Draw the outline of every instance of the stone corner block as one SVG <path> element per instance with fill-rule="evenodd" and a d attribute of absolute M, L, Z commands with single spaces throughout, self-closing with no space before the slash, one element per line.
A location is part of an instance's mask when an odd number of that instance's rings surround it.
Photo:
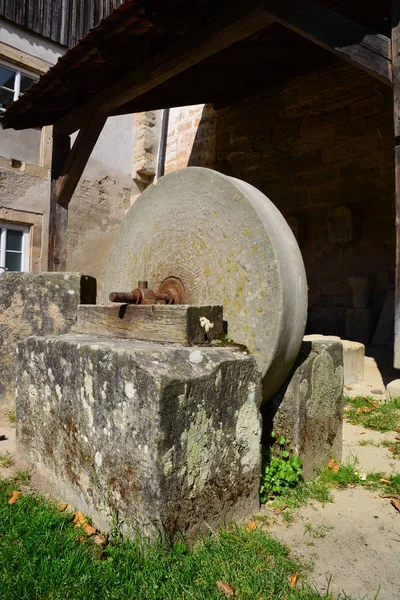
<path fill-rule="evenodd" d="M 89 515 L 102 530 L 110 529 L 113 515 L 118 514 L 127 533 L 134 535 L 136 531 L 152 536 L 157 528 L 172 536 L 178 532 L 192 537 L 206 523 L 214 527 L 232 519 L 245 517 L 259 509 L 260 448 L 261 432 L 259 409 L 261 401 L 261 378 L 253 356 L 231 348 L 197 348 L 67 335 L 58 337 L 31 337 L 19 345 L 17 375 L 17 446 L 51 483 L 59 496 Z"/>
<path fill-rule="evenodd" d="M 79 273 L 65 273 L 45 272 L 41 273 L 23 272 L 7 272 L 0 274 L 0 397 L 2 402 L 7 402 L 12 400 L 14 393 L 14 374 L 15 352 L 17 343 L 31 335 L 63 334 L 69 332 L 76 322 L 78 304 L 83 303 L 96 303 L 96 279 Z"/>
<path fill-rule="evenodd" d="M 286 382 L 278 394 L 262 407 L 264 443 L 269 443 L 271 430 L 284 435 L 290 442 L 303 461 L 303 474 L 305 478 L 312 477 L 316 468 L 322 468 L 333 455 L 340 460 L 342 453 L 343 400 L 343 351 L 342 342 L 322 338 L 308 341 L 303 341 L 297 362 Z"/>

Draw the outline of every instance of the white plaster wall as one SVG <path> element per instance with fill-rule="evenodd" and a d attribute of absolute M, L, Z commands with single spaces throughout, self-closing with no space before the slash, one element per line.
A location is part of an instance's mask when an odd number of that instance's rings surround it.
<path fill-rule="evenodd" d="M 62 46 L 22 28 L 5 20 L 0 17 L 0 42 L 45 61 L 52 65 L 56 63 L 59 57 L 65 53 L 66 47 Z"/>
<path fill-rule="evenodd" d="M 82 176 L 82 181 L 87 180 L 97 180 L 107 176 L 117 182 L 125 186 L 132 186 L 132 168 L 134 137 L 134 126 L 133 115 L 122 115 L 108 118 L 108 119 L 98 140 Z M 73 135 L 72 142 L 76 139 L 76 134 Z"/>
<path fill-rule="evenodd" d="M 120 223 L 129 207 L 133 184 L 132 169 L 134 146 L 134 115 L 124 115 L 109 118 L 96 144 L 69 206 L 68 247 L 67 269 L 74 271 L 80 271 L 97 278 L 99 291 L 101 294 L 103 276 L 109 253 L 114 237 Z M 48 220 L 48 212 L 50 193 L 50 181 L 6 169 L 0 172 L 0 185 L 1 205 L 11 208 L 23 210 L 30 210 L 43 214 L 43 230 L 41 270 L 47 270 Z M 33 56 L 54 64 L 66 49 L 36 35 L 0 20 L 0 41 Z M 19 132 L 0 129 L 0 156 L 34 163 L 39 160 L 35 145 L 35 136 L 40 136 L 40 131 L 30 130 Z M 72 143 L 76 137 L 75 133 L 71 138 Z"/>
<path fill-rule="evenodd" d="M 0 156 L 10 159 L 15 159 L 19 161 L 34 164 L 39 164 L 40 155 L 41 129 L 29 129 L 20 131 L 16 131 L 11 129 L 4 130 L 0 128 Z"/>
<path fill-rule="evenodd" d="M 64 54 L 66 48 L 42 37 L 21 28 L 1 18 L 0 19 L 0 41 L 17 50 L 23 52 L 48 63 L 49 67 L 55 64 L 60 56 Z M 4 130 L 0 128 L 0 156 L 10 159 L 12 158 L 24 162 L 35 164 L 39 164 L 40 154 L 41 129 L 31 129 L 20 131 L 10 130 Z"/>

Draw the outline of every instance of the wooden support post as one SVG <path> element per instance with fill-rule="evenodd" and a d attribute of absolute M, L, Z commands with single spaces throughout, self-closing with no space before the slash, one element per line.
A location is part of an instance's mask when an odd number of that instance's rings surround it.
<path fill-rule="evenodd" d="M 60 133 L 55 125 L 53 132 L 53 151 L 51 175 L 50 212 L 49 219 L 49 236 L 48 267 L 49 271 L 65 271 L 67 267 L 68 210 L 68 206 L 74 192 L 96 142 L 108 117 L 100 116 L 89 120 L 80 130 L 71 150 L 69 135 Z"/>
<path fill-rule="evenodd" d="M 400 0 L 393 0 L 392 7 L 392 71 L 393 93 L 394 136 L 395 148 L 395 202 L 396 224 L 396 267 L 395 290 L 395 325 L 394 348 L 394 367 L 400 369 Z"/>
<path fill-rule="evenodd" d="M 48 265 L 48 271 L 66 271 L 67 247 L 68 211 L 68 206 L 61 206 L 57 201 L 57 192 L 56 188 L 58 179 L 59 178 L 70 151 L 70 139 L 69 135 L 59 134 L 54 126 L 53 133 L 52 160 L 51 175 L 50 200 L 49 221 Z"/>

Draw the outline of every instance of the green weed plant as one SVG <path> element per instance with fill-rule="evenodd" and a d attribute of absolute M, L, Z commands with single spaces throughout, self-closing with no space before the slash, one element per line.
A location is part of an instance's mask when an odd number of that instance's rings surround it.
<path fill-rule="evenodd" d="M 298 455 L 294 454 L 293 449 L 290 445 L 289 441 L 281 434 L 277 439 L 274 433 L 271 434 L 272 442 L 271 446 L 264 446 L 262 456 L 262 470 L 260 490 L 260 502 L 265 503 L 270 496 L 279 496 L 286 493 L 289 489 L 295 487 L 301 479 L 302 475 L 302 464 L 301 459 Z"/>

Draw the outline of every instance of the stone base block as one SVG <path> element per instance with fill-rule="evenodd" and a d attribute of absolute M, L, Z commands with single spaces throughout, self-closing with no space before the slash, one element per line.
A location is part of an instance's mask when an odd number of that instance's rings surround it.
<path fill-rule="evenodd" d="M 344 384 L 348 386 L 364 379 L 365 359 L 365 347 L 362 343 L 346 340 L 342 340 L 344 361 Z"/>
<path fill-rule="evenodd" d="M 259 410 L 261 399 L 261 380 L 253 356 L 233 348 L 197 348 L 67 335 L 58 337 L 32 337 L 19 345 L 17 373 L 17 446 L 53 485 L 58 496 L 91 516 L 97 526 L 104 530 L 109 529 L 114 516 L 118 515 L 126 532 L 153 535 L 158 528 L 171 535 L 175 533 L 194 534 L 205 522 L 214 527 L 228 520 L 246 516 L 258 509 L 261 428 Z"/>
<path fill-rule="evenodd" d="M 396 379 L 388 383 L 386 387 L 386 400 L 389 401 L 397 400 L 400 396 L 400 379 Z"/>
<path fill-rule="evenodd" d="M 57 335 L 69 332 L 76 323 L 78 304 L 96 303 L 96 280 L 80 273 L 41 273 L 8 272 L 0 274 L 0 398 L 3 403 L 13 401 L 15 376 L 14 372 L 16 344 L 31 335 Z"/>
<path fill-rule="evenodd" d="M 352 308 L 346 310 L 346 318 L 345 337 L 349 340 L 359 342 L 365 345 L 368 345 L 374 332 L 375 320 L 375 315 L 371 309 Z"/>
<path fill-rule="evenodd" d="M 301 456 L 303 463 L 303 475 L 307 478 L 313 476 L 315 468 L 325 466 L 332 456 L 341 459 L 342 451 L 343 401 L 343 350 L 341 342 L 321 339 L 303 342 L 298 359 L 292 372 L 285 385 L 275 397 L 262 408 L 263 422 L 263 441 L 267 444 L 270 440 L 270 434 L 273 430 L 289 439 L 296 452 Z"/>

